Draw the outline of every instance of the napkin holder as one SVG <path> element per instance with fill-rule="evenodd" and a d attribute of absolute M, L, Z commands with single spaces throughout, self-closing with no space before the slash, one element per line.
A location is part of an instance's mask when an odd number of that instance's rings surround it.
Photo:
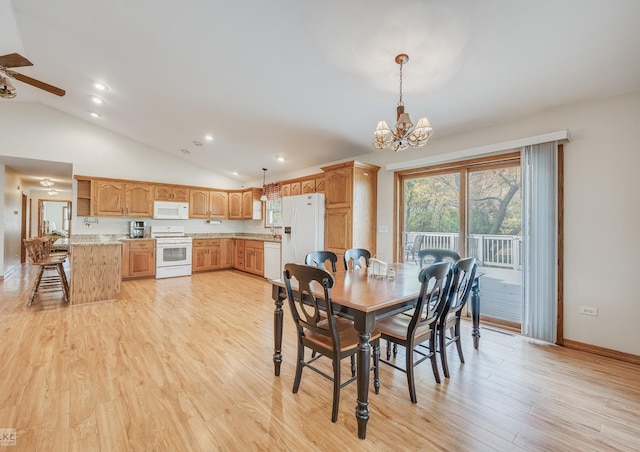
<path fill-rule="evenodd" d="M 369 263 L 369 276 L 377 278 L 385 278 L 387 275 L 388 263 L 379 259 L 375 258 L 370 258 Z"/>

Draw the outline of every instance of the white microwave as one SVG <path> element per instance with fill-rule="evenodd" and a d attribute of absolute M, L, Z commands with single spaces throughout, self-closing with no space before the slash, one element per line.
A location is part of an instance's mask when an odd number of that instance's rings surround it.
<path fill-rule="evenodd" d="M 189 219 L 189 204 L 184 202 L 154 201 L 154 212 L 153 219 Z"/>

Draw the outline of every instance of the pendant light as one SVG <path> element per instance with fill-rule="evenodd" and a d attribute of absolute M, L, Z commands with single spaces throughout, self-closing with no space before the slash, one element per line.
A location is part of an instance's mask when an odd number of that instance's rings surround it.
<path fill-rule="evenodd" d="M 268 199 L 266 195 L 266 173 L 267 169 L 266 168 L 262 168 L 263 172 L 263 192 L 261 198 L 260 196 L 260 201 L 262 202 L 266 202 Z"/>

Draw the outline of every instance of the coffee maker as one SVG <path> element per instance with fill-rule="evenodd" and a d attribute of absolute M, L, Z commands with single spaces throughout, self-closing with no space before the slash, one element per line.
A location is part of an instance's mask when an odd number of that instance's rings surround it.
<path fill-rule="evenodd" d="M 144 238 L 145 236 L 146 222 L 144 221 L 130 221 L 130 238 Z"/>

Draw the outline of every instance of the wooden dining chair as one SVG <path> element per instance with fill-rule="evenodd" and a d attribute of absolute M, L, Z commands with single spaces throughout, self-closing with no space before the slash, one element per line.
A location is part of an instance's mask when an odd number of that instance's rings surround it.
<path fill-rule="evenodd" d="M 435 263 L 442 262 L 447 262 L 454 263 L 460 260 L 461 256 L 456 251 L 445 249 L 440 249 L 426 248 L 418 251 L 417 255 L 421 267 Z"/>
<path fill-rule="evenodd" d="M 474 257 L 462 259 L 457 261 L 453 267 L 453 279 L 447 300 L 442 306 L 441 312 L 439 314 L 436 328 L 438 339 L 438 345 L 437 350 L 440 354 L 444 377 L 450 378 L 446 349 L 450 345 L 454 343 L 456 344 L 459 357 L 461 362 L 464 363 L 464 358 L 461 345 L 460 332 L 461 313 L 471 293 L 478 265 Z"/>
<path fill-rule="evenodd" d="M 338 259 L 336 254 L 330 251 L 314 251 L 307 254 L 305 258 L 305 264 L 310 265 L 316 266 L 325 270 L 328 270 L 326 266 L 326 261 L 330 262 L 332 271 L 336 273 L 337 267 L 337 263 Z"/>
<path fill-rule="evenodd" d="M 391 343 L 405 347 L 406 360 L 404 368 L 395 364 L 396 355 L 394 351 L 394 361 L 391 361 L 391 347 L 387 346 L 386 360 L 381 358 L 380 361 L 406 373 L 407 377 L 410 398 L 412 403 L 417 403 L 414 373 L 414 367 L 427 359 L 431 360 L 433 372 L 436 382 L 440 384 L 440 377 L 437 364 L 436 351 L 436 328 L 438 316 L 442 304 L 446 302 L 451 282 L 451 264 L 443 261 L 421 269 L 418 278 L 421 284 L 417 301 L 412 316 L 398 314 L 377 322 L 375 327 L 381 334 L 381 338 Z M 419 345 L 428 341 L 427 349 L 420 348 Z M 416 362 L 414 358 L 416 354 L 420 356 Z"/>
<path fill-rule="evenodd" d="M 39 266 L 38 271 L 27 306 L 31 306 L 35 297 L 36 293 L 43 291 L 62 290 L 66 302 L 69 303 L 69 288 L 63 265 L 67 256 L 55 257 L 50 256 L 46 245 L 46 241 L 41 238 L 24 239 L 25 248 L 31 264 Z M 55 273 L 50 273 L 55 270 Z"/>
<path fill-rule="evenodd" d="M 345 251 L 344 256 L 344 266 L 345 270 L 349 270 L 349 264 L 350 262 L 353 269 L 358 268 L 364 268 L 368 267 L 371 256 L 370 252 L 368 250 L 360 248 L 353 248 Z M 362 265 L 364 260 L 364 266 Z"/>
<path fill-rule="evenodd" d="M 357 378 L 353 358 L 358 351 L 359 336 L 352 322 L 334 314 L 331 301 L 331 289 L 334 283 L 334 277 L 326 270 L 313 266 L 289 263 L 285 265 L 283 275 L 291 312 L 296 327 L 298 347 L 293 393 L 297 393 L 300 385 L 303 368 L 307 367 L 333 382 L 332 422 L 336 422 L 338 417 L 340 389 Z M 379 332 L 373 331 L 370 341 L 378 352 L 373 358 L 374 382 L 375 393 L 379 393 Z M 323 356 L 332 360 L 333 376 L 327 374 L 312 364 Z M 341 384 L 341 359 L 351 357 L 351 378 Z M 324 295 L 319 299 L 313 292 L 313 287 L 321 287 Z M 316 353 L 308 360 L 304 359 L 306 347 Z M 297 287 L 292 288 L 292 279 L 296 279 Z"/>

